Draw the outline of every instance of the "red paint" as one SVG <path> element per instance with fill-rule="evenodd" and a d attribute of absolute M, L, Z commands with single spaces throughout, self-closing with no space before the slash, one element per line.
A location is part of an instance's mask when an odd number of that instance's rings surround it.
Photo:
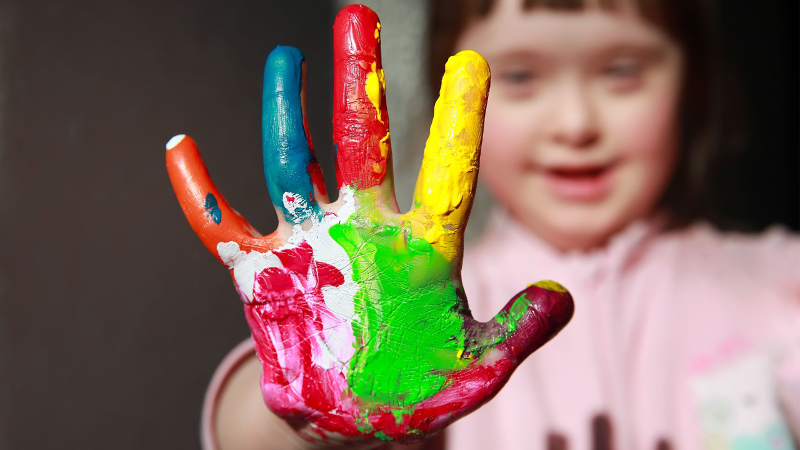
<path fill-rule="evenodd" d="M 517 330 L 496 347 L 502 350 L 510 357 L 520 362 L 537 349 L 554 337 L 572 318 L 574 311 L 574 303 L 570 294 L 566 291 L 562 292 L 548 289 L 535 285 L 531 285 L 516 295 L 502 310 L 506 313 L 510 313 L 513 304 L 520 295 L 525 294 L 531 303 L 524 315 L 519 321 Z"/>
<path fill-rule="evenodd" d="M 346 184 L 360 190 L 381 184 L 385 176 L 390 155 L 382 156 L 379 143 L 389 132 L 388 112 L 386 108 L 385 93 L 381 93 L 380 108 L 380 120 L 375 106 L 368 97 L 365 87 L 367 78 L 374 63 L 377 71 L 382 69 L 379 41 L 375 34 L 379 20 L 374 11 L 362 5 L 352 5 L 345 8 L 337 15 L 334 26 L 334 77 L 333 138 L 336 149 L 336 170 L 339 189 Z"/>
<path fill-rule="evenodd" d="M 275 252 L 285 267 L 265 270 L 257 278 L 256 297 L 260 303 L 278 300 L 295 302 L 295 314 L 288 306 L 278 315 L 266 309 L 264 303 L 245 308 L 259 357 L 265 369 L 262 381 L 265 402 L 276 413 L 287 419 L 300 419 L 312 423 L 320 438 L 330 431 L 351 438 L 374 436 L 374 431 L 380 431 L 393 440 L 407 442 L 428 437 L 492 399 L 506 383 L 517 366 L 532 352 L 550 339 L 565 326 L 573 314 L 574 306 L 569 294 L 532 285 L 515 296 L 504 308 L 505 314 L 509 313 L 517 298 L 524 293 L 532 303 L 518 323 L 518 328 L 493 350 L 494 354 L 488 358 L 478 358 L 464 369 L 449 374 L 444 388 L 434 396 L 408 408 L 414 412 L 403 415 L 399 423 L 389 406 L 361 404 L 347 392 L 345 379 L 335 370 L 323 370 L 311 361 L 313 340 L 308 337 L 321 331 L 320 314 L 330 313 L 322 302 L 321 287 L 327 285 L 340 285 L 345 280 L 335 267 L 314 261 L 311 247 L 305 242 L 297 248 Z M 291 390 L 289 376 L 303 375 L 302 393 Z M 276 356 L 275 344 L 287 349 L 286 364 L 281 367 Z M 373 431 L 363 432 L 363 418 L 366 410 Z M 279 342 L 270 336 L 270 323 L 277 332 Z M 474 323 L 478 327 L 497 326 L 490 322 L 486 324 Z M 310 278 L 316 278 L 319 282 L 311 283 Z M 498 358 L 490 364 L 484 361 Z"/>
<path fill-rule="evenodd" d="M 309 165 L 308 170 L 310 176 L 313 184 L 317 187 L 321 195 L 327 197 L 327 192 L 322 171 L 320 166 L 316 158 L 312 156 L 312 160 Z M 313 192 L 308 196 L 313 200 L 323 200 L 327 201 L 327 198 L 323 199 L 317 199 Z"/>
<path fill-rule="evenodd" d="M 404 409 L 411 411 L 398 420 L 392 412 L 397 409 L 384 405 L 363 404 L 348 391 L 346 379 L 339 368 L 323 369 L 314 359 L 320 352 L 320 337 L 343 320 L 327 309 L 322 292 L 324 286 L 340 286 L 346 280 L 335 266 L 315 261 L 311 246 L 305 241 L 294 248 L 275 251 L 283 266 L 268 268 L 255 275 L 252 303 L 245 303 L 244 310 L 263 369 L 261 385 L 265 403 L 276 414 L 295 423 L 309 423 L 321 437 L 334 432 L 347 437 L 373 437 L 378 430 L 393 439 L 407 442 L 428 437 L 491 399 L 507 381 L 513 371 L 526 356 L 553 337 L 570 319 L 574 307 L 568 294 L 532 286 L 525 290 L 531 305 L 520 320 L 515 332 L 506 336 L 486 332 L 493 331 L 506 332 L 500 321 L 473 325 L 482 329 L 475 335 L 507 338 L 486 356 L 476 358 L 466 369 L 447 374 L 446 386 L 434 396 Z M 379 185 L 384 179 L 391 157 L 390 151 L 381 156 L 380 142 L 389 131 L 385 94 L 381 93 L 378 111 L 369 98 L 365 87 L 369 73 L 381 68 L 377 15 L 368 8 L 358 5 L 345 8 L 337 17 L 334 32 L 335 65 L 334 138 L 337 148 L 337 184 L 363 189 Z M 277 234 L 261 238 L 227 203 L 211 182 L 193 141 L 187 137 L 167 152 L 167 167 L 180 203 L 193 228 L 215 256 L 219 242 L 236 242 L 243 251 L 265 252 L 283 243 Z M 206 215 L 204 200 L 211 193 L 217 200 L 222 220 L 217 224 Z M 307 170 L 322 196 L 325 190 L 319 165 L 313 157 Z M 287 196 L 287 202 L 297 202 L 295 196 Z M 372 426 L 363 432 L 365 419 Z M 504 308 L 508 315 L 514 300 Z"/>
<path fill-rule="evenodd" d="M 306 104 L 306 63 L 303 61 L 302 74 L 302 79 L 301 102 L 303 114 L 303 122 L 305 134 L 309 147 L 311 158 L 307 170 L 311 178 L 313 184 L 318 190 L 321 195 L 326 198 L 322 199 L 317 199 L 313 192 L 309 193 L 309 198 L 317 201 L 322 200 L 327 201 L 327 192 L 322 171 L 318 161 L 316 157 L 308 123 Z"/>
<path fill-rule="evenodd" d="M 262 377 L 262 390 L 266 404 L 277 413 L 287 418 L 304 418 L 335 409 L 346 383 L 344 377 L 336 371 L 323 369 L 312 361 L 313 355 L 319 353 L 316 340 L 311 338 L 323 332 L 323 317 L 332 318 L 333 314 L 325 304 L 321 289 L 325 286 L 339 286 L 345 281 L 342 273 L 333 266 L 315 261 L 311 246 L 305 241 L 296 247 L 274 252 L 284 267 L 270 267 L 257 274 L 254 287 L 254 301 L 244 307 L 246 317 L 251 329 L 257 353 L 264 369 Z M 302 392 L 295 392 L 292 388 L 292 382 L 302 376 Z M 276 348 L 283 348 L 284 360 L 280 361 Z"/>

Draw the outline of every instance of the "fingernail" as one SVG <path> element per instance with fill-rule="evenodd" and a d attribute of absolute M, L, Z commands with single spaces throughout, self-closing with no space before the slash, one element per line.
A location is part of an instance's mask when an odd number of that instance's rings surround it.
<path fill-rule="evenodd" d="M 166 150 L 170 150 L 179 144 L 186 136 L 185 134 L 180 134 L 173 137 L 167 142 L 166 146 Z"/>

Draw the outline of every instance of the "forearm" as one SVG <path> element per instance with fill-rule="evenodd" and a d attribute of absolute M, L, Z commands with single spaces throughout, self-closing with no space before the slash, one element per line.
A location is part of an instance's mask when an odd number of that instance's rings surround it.
<path fill-rule="evenodd" d="M 259 449 L 294 449 L 313 448 L 310 444 L 300 439 L 288 425 L 269 411 L 262 400 L 259 384 L 261 366 L 253 353 L 249 358 L 234 367 L 221 388 L 211 424 L 206 425 L 213 427 L 216 443 L 220 450 Z"/>
<path fill-rule="evenodd" d="M 284 421 L 272 413 L 265 405 L 261 393 L 259 381 L 262 369 L 255 355 L 251 356 L 235 367 L 221 388 L 213 421 L 214 432 L 219 450 L 249 450 L 294 449 L 298 450 L 330 448 L 336 448 L 335 444 L 309 442 L 303 439 Z"/>

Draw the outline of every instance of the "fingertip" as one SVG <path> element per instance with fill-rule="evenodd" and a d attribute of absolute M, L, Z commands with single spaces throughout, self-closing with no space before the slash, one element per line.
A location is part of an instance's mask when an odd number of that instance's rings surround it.
<path fill-rule="evenodd" d="M 484 97 L 487 93 L 491 75 L 488 63 L 483 56 L 476 52 L 471 50 L 464 50 L 450 57 L 445 66 L 445 71 L 442 83 L 442 88 L 455 88 L 455 92 L 450 92 L 459 96 L 466 87 L 462 84 L 461 80 L 469 80 L 468 84 L 477 87 L 482 93 Z"/>
<path fill-rule="evenodd" d="M 302 71 L 302 65 L 305 60 L 303 53 L 295 47 L 278 45 L 270 53 L 265 64 L 264 75 L 264 94 L 270 94 L 280 92 L 299 92 L 301 83 Z"/>
<path fill-rule="evenodd" d="M 571 319 L 574 313 L 574 301 L 569 291 L 560 284 L 549 280 L 543 280 L 528 287 L 525 291 L 530 293 L 533 299 L 532 306 L 537 312 L 540 318 L 546 319 L 549 323 L 552 335 L 554 335 L 564 327 Z"/>
<path fill-rule="evenodd" d="M 187 136 L 184 134 L 180 134 L 173 136 L 166 144 L 166 150 L 168 151 L 174 148 L 182 142 Z"/>
<path fill-rule="evenodd" d="M 521 361 L 531 353 L 546 343 L 562 330 L 572 318 L 574 313 L 574 303 L 571 295 L 564 287 L 557 283 L 550 281 L 541 281 L 527 287 L 511 299 L 506 306 L 495 318 L 495 323 L 504 324 L 510 333 L 504 341 L 504 349 L 511 355 Z"/>
<path fill-rule="evenodd" d="M 380 27 L 379 18 L 376 12 L 367 6 L 359 4 L 353 4 L 343 7 L 335 18 L 334 29 L 336 29 L 350 22 L 357 21 L 363 26 L 367 26 L 371 25 L 378 28 Z"/>
<path fill-rule="evenodd" d="M 349 5 L 341 10 L 336 17 L 333 29 L 334 35 L 334 63 L 341 59 L 354 56 L 371 58 L 377 55 L 380 39 L 381 24 L 378 15 L 371 9 L 363 5 Z"/>
<path fill-rule="evenodd" d="M 480 54 L 472 50 L 463 50 L 452 56 L 448 59 L 445 68 L 446 72 L 454 71 L 462 67 L 473 67 L 476 72 L 485 72 L 488 77 L 489 65 L 485 58 Z"/>
<path fill-rule="evenodd" d="M 561 293 L 565 293 L 569 295 L 568 291 L 565 287 L 558 283 L 550 280 L 543 280 L 528 286 L 535 286 L 544 289 Z"/>

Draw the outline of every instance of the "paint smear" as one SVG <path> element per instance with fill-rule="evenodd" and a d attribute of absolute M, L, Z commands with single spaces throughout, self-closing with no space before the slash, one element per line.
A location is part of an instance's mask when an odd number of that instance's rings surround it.
<path fill-rule="evenodd" d="M 206 216 L 211 218 L 213 222 L 219 225 L 222 219 L 221 216 L 221 211 L 218 205 L 217 201 L 215 197 L 212 193 L 208 193 L 205 198 L 204 207 Z"/>

